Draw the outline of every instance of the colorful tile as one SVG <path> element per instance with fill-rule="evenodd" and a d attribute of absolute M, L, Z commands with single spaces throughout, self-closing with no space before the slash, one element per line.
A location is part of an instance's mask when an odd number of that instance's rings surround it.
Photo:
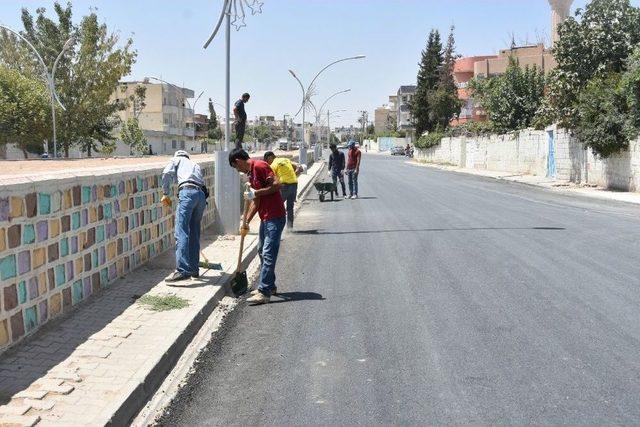
<path fill-rule="evenodd" d="M 37 197 L 36 193 L 30 193 L 25 196 L 26 214 L 26 216 L 29 218 L 35 217 L 37 214 Z"/>
<path fill-rule="evenodd" d="M 66 277 L 67 281 L 69 281 L 73 279 L 75 277 L 74 272 L 74 262 L 72 261 L 68 261 L 66 264 Z"/>
<path fill-rule="evenodd" d="M 60 220 L 57 218 L 49 220 L 49 234 L 50 238 L 52 238 L 57 237 L 60 233 Z"/>
<path fill-rule="evenodd" d="M 10 218 L 13 219 L 21 217 L 24 215 L 24 209 L 23 198 L 21 197 L 13 196 L 11 197 L 10 198 Z"/>
<path fill-rule="evenodd" d="M 18 300 L 18 304 L 24 304 L 27 300 L 27 291 L 26 282 L 24 281 L 19 282 L 17 288 Z"/>
<path fill-rule="evenodd" d="M 85 277 L 83 280 L 83 298 L 88 298 L 92 293 L 91 277 Z"/>
<path fill-rule="evenodd" d="M 6 248 L 6 232 L 5 228 L 0 228 L 0 252 L 4 251 Z"/>
<path fill-rule="evenodd" d="M 74 254 L 78 252 L 78 240 L 77 236 L 72 236 L 70 239 L 70 250 L 71 254 Z"/>
<path fill-rule="evenodd" d="M 52 194 L 51 201 L 51 209 L 53 213 L 59 212 L 61 210 L 62 204 L 62 193 L 59 191 L 57 191 Z"/>
<path fill-rule="evenodd" d="M 60 256 L 63 257 L 67 256 L 69 253 L 69 242 L 68 238 L 61 238 L 59 244 L 59 248 Z"/>
<path fill-rule="evenodd" d="M 87 209 L 83 209 L 81 212 L 81 226 L 85 227 L 88 223 L 88 211 Z"/>
<path fill-rule="evenodd" d="M 74 212 L 71 217 L 72 229 L 74 230 L 78 230 L 76 229 L 80 228 L 81 223 L 80 216 L 80 212 Z"/>
<path fill-rule="evenodd" d="M 43 220 L 36 223 L 36 230 L 37 240 L 38 242 L 42 242 L 48 239 L 48 222 L 47 220 Z"/>
<path fill-rule="evenodd" d="M 100 225 L 96 227 L 96 239 L 95 237 L 96 243 L 99 243 L 105 240 L 105 227 L 104 225 Z"/>
<path fill-rule="evenodd" d="M 72 292 L 71 287 L 68 287 L 62 290 L 63 310 L 66 311 L 71 308 L 72 304 Z"/>
<path fill-rule="evenodd" d="M 43 300 L 45 301 L 41 301 L 38 305 L 38 309 L 40 318 L 40 322 L 43 323 L 47 321 L 48 319 L 48 300 Z"/>
<path fill-rule="evenodd" d="M 86 204 L 90 202 L 91 201 L 92 191 L 91 187 L 89 186 L 83 186 L 82 189 L 82 204 Z"/>
<path fill-rule="evenodd" d="M 51 195 L 46 193 L 39 193 L 38 196 L 38 211 L 40 215 L 46 215 L 50 213 L 51 213 Z"/>
<path fill-rule="evenodd" d="M 0 280 L 6 280 L 12 278 L 16 276 L 16 259 L 15 255 L 10 255 L 0 259 Z"/>
<path fill-rule="evenodd" d="M 37 327 L 38 323 L 37 316 L 37 306 L 33 306 L 25 309 L 24 312 L 24 323 L 27 334 L 28 333 Z"/>
<path fill-rule="evenodd" d="M 11 317 L 10 322 L 11 326 L 12 340 L 15 341 L 24 335 L 25 331 L 24 328 L 23 313 L 20 311 L 12 316 Z"/>
<path fill-rule="evenodd" d="M 7 198 L 0 198 L 0 221 L 8 221 L 10 217 L 10 206 L 9 199 Z"/>
<path fill-rule="evenodd" d="M 72 192 L 73 206 L 80 206 L 81 202 L 81 188 L 78 184 L 78 186 L 74 186 L 72 189 Z"/>
<path fill-rule="evenodd" d="M 66 232 L 70 231 L 71 227 L 71 220 L 69 215 L 65 215 L 61 217 L 61 224 L 63 234 L 65 232 Z"/>
<path fill-rule="evenodd" d="M 19 224 L 15 224 L 10 226 L 7 230 L 7 234 L 8 246 L 10 249 L 18 247 L 21 243 L 21 234 L 22 226 Z"/>
<path fill-rule="evenodd" d="M 61 286 L 66 282 L 65 271 L 65 266 L 64 264 L 60 264 L 55 267 L 55 281 L 56 287 Z"/>
<path fill-rule="evenodd" d="M 62 311 L 62 296 L 61 292 L 51 296 L 49 300 L 49 307 L 51 314 L 51 316 L 55 316 L 61 313 Z"/>
<path fill-rule="evenodd" d="M 26 273 L 30 271 L 31 269 L 31 254 L 29 250 L 27 250 L 19 253 L 18 254 L 18 274 L 21 275 Z"/>
<path fill-rule="evenodd" d="M 25 224 L 23 229 L 22 232 L 22 244 L 29 244 L 34 243 L 36 238 L 35 231 L 33 224 Z"/>
<path fill-rule="evenodd" d="M 36 269 L 45 264 L 46 260 L 46 248 L 44 248 L 40 247 L 33 250 L 32 263 L 32 269 Z"/>
<path fill-rule="evenodd" d="M 72 304 L 74 305 L 81 301 L 83 298 L 83 285 L 81 280 L 80 280 L 73 282 L 72 289 Z"/>
<path fill-rule="evenodd" d="M 3 291 L 4 307 L 4 311 L 8 311 L 12 310 L 17 307 L 18 303 L 18 298 L 16 285 L 12 283 L 12 285 L 5 287 Z"/>
<path fill-rule="evenodd" d="M 28 294 L 28 300 L 32 300 L 38 297 L 39 295 L 38 277 L 33 277 L 28 280 L 27 288 Z"/>
<path fill-rule="evenodd" d="M 49 245 L 47 249 L 48 255 L 48 262 L 53 262 L 59 259 L 59 248 L 58 243 L 54 243 Z"/>
<path fill-rule="evenodd" d="M 10 342 L 9 337 L 8 324 L 6 319 L 0 322 L 0 346 L 5 346 Z"/>

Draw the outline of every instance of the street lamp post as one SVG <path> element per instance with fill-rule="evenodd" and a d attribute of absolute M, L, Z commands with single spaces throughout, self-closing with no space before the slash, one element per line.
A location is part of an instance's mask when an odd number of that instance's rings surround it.
<path fill-rule="evenodd" d="M 302 110 L 303 119 L 302 124 L 302 143 L 299 148 L 299 162 L 305 165 L 307 160 L 305 142 L 305 111 L 310 102 L 310 99 L 313 94 L 314 89 L 314 85 L 319 76 L 327 69 L 333 65 L 345 61 L 365 58 L 365 55 L 356 55 L 358 56 L 349 57 L 337 60 L 330 63 L 321 69 L 314 77 L 309 85 L 306 89 L 299 78 L 296 75 L 293 70 L 289 70 L 290 74 L 294 77 L 301 87 L 302 93 L 302 101 L 300 109 L 298 113 Z"/>
<path fill-rule="evenodd" d="M 31 43 L 24 37 L 21 34 L 7 26 L 0 24 L 0 28 L 10 32 L 26 43 L 35 54 L 44 70 L 44 74 L 51 99 L 52 121 L 53 140 L 54 152 L 54 159 L 57 159 L 57 144 L 56 121 L 55 106 L 56 102 L 65 112 L 66 109 L 59 99 L 55 87 L 55 74 L 59 62 L 63 55 L 73 44 L 75 40 L 74 36 L 70 37 L 65 43 L 61 51 L 56 58 L 50 73 L 42 57 Z M 46 151 L 49 152 L 48 141 Z"/>
<path fill-rule="evenodd" d="M 331 140 L 330 119 L 330 115 L 333 114 L 340 112 L 345 112 L 346 110 L 344 109 L 340 109 L 342 110 L 337 110 L 333 111 L 327 110 L 327 118 L 328 138 L 328 143 L 331 144 Z"/>
<path fill-rule="evenodd" d="M 217 151 L 215 159 L 215 189 L 214 193 L 215 201 L 219 213 L 221 226 L 219 227 L 223 233 L 237 233 L 240 215 L 240 183 L 238 173 L 229 166 L 227 159 L 231 136 L 230 114 L 231 110 L 230 85 L 231 24 L 238 30 L 245 26 L 245 5 L 250 10 L 252 15 L 260 13 L 263 3 L 258 0 L 224 0 L 222 9 L 213 31 L 203 46 L 206 50 L 216 35 L 225 19 L 225 57 L 226 61 L 225 68 L 225 101 L 226 105 L 225 136 L 225 151 Z"/>

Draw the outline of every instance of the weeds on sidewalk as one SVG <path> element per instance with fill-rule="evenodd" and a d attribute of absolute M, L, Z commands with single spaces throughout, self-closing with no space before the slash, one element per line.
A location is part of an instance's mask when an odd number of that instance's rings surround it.
<path fill-rule="evenodd" d="M 138 299 L 138 303 L 145 306 L 151 310 L 156 311 L 165 311 L 184 308 L 190 305 L 186 299 L 179 297 L 174 294 L 167 294 L 165 295 L 145 295 Z"/>

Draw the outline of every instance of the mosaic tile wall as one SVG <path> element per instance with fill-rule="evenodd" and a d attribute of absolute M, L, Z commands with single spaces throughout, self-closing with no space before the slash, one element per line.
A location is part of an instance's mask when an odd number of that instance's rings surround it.
<path fill-rule="evenodd" d="M 156 166 L 124 170 L 113 173 L 99 173 L 71 176 L 66 174 L 58 179 L 52 177 L 0 186 L 0 349 L 5 349 L 34 331 L 49 320 L 67 311 L 142 264 L 173 246 L 174 211 L 161 205 L 161 169 Z M 214 162 L 201 162 L 201 166 L 208 186 L 213 194 Z M 216 210 L 211 197 L 202 223 L 206 226 L 213 223 Z"/>

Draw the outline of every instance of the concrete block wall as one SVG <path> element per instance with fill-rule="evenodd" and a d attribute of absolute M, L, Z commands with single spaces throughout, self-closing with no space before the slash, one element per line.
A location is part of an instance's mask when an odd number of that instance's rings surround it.
<path fill-rule="evenodd" d="M 174 212 L 160 203 L 162 166 L 156 164 L 116 170 L 53 174 L 21 179 L 17 178 L 4 183 L 0 191 L 0 352 L 32 333 L 48 321 L 70 310 L 132 270 L 173 246 Z M 201 166 L 208 186 L 213 190 L 214 162 L 201 162 Z M 203 219 L 205 226 L 214 222 L 215 206 L 211 197 Z"/>

